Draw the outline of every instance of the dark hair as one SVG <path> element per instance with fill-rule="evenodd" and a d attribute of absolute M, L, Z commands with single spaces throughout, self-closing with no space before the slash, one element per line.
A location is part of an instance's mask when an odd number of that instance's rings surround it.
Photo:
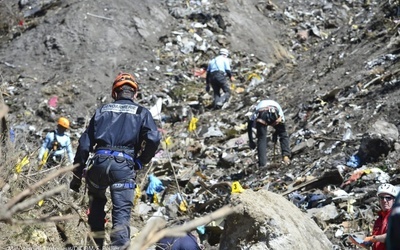
<path fill-rule="evenodd" d="M 128 85 L 122 85 L 122 86 L 116 89 L 115 91 L 117 94 L 117 99 L 122 99 L 126 98 L 133 99 L 136 92 L 136 90 L 130 86 Z"/>

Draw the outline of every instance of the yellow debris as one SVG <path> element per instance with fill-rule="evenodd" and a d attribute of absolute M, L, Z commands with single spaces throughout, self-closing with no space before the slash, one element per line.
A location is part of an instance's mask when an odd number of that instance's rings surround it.
<path fill-rule="evenodd" d="M 253 78 L 255 78 L 259 80 L 261 80 L 261 76 L 259 74 L 255 73 L 252 73 L 248 75 L 247 80 L 249 81 Z"/>

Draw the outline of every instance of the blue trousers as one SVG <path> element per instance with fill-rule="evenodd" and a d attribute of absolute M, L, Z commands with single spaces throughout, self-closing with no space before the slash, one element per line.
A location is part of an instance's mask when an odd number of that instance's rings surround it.
<path fill-rule="evenodd" d="M 214 101 L 214 108 L 221 108 L 223 104 L 229 100 L 231 93 L 230 87 L 227 82 L 227 79 L 223 72 L 218 71 L 216 72 L 212 72 L 210 78 L 210 82 L 213 89 Z M 225 93 L 224 96 L 221 96 L 221 90 Z"/>
<path fill-rule="evenodd" d="M 258 122 L 256 122 L 257 136 L 257 144 L 258 162 L 260 167 L 264 167 L 266 165 L 267 161 L 267 126 Z M 279 125 L 274 126 L 277 137 L 279 137 L 280 144 L 281 148 L 282 156 L 291 156 L 291 152 L 289 142 L 289 137 L 284 123 L 277 124 Z"/>
<path fill-rule="evenodd" d="M 95 155 L 93 165 L 88 171 L 86 177 L 88 185 L 88 192 L 90 199 L 90 212 L 88 216 L 88 222 L 92 230 L 95 234 L 94 239 L 100 250 L 103 246 L 104 240 L 105 216 L 106 216 L 104 209 L 107 202 L 106 193 L 106 189 L 110 187 L 111 198 L 112 202 L 112 223 L 113 223 L 111 235 L 111 245 L 120 247 L 129 244 L 130 236 L 130 216 L 133 205 L 135 182 L 135 178 L 134 165 L 133 161 L 128 161 L 122 157 L 103 155 Z"/>

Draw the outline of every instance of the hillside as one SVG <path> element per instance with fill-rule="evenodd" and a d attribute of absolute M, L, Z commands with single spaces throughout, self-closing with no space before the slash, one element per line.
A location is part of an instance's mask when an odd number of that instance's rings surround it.
<path fill-rule="evenodd" d="M 66 116 L 72 123 L 70 131 L 75 150 L 80 135 L 97 106 L 111 101 L 111 84 L 117 73 L 123 71 L 134 73 L 139 81 L 141 90 L 138 102 L 151 109 L 161 97 L 163 108 L 158 123 L 165 139 L 172 138 L 174 143 L 168 148 L 174 162 L 181 167 L 217 165 L 215 169 L 204 167 L 204 174 L 220 181 L 231 181 L 233 175 L 247 188 L 260 188 L 267 180 L 271 191 L 279 193 L 286 191 L 287 185 L 301 177 L 310 176 L 321 177 L 323 172 L 338 170 L 358 151 L 362 137 L 376 121 L 385 121 L 400 128 L 399 38 L 398 27 L 399 19 L 398 6 L 390 2 L 350 1 L 254 1 L 189 1 L 171 0 L 65 1 L 57 0 L 35 1 L 11 1 L 1 0 L 0 5 L 0 29 L 0 64 L 2 97 L 9 108 L 6 125 L 15 132 L 15 142 L 2 151 L 2 178 L 9 186 L 0 193 L 4 203 L 19 191 L 39 180 L 41 175 L 34 175 L 35 154 L 46 132 L 54 128 L 58 116 Z M 291 149 L 306 141 L 312 144 L 293 152 L 291 167 L 271 163 L 266 170 L 255 170 L 255 152 L 250 150 L 244 142 L 232 145 L 246 134 L 243 128 L 249 112 L 256 101 L 268 98 L 278 101 L 284 109 L 291 138 Z M 230 105 L 225 110 L 213 110 L 208 107 L 210 95 L 205 92 L 205 80 L 196 74 L 218 51 L 223 46 L 231 51 L 232 67 L 236 80 Z M 399 184 L 400 149 L 397 138 L 388 154 L 364 163 L 367 168 L 377 167 L 387 173 L 392 184 Z M 60 200 L 52 200 L 52 205 L 30 209 L 18 215 L 18 219 L 31 219 L 46 215 L 72 212 L 65 206 L 55 205 Z M 364 208 L 362 203 L 372 196 L 371 191 L 380 183 L 371 177 L 344 188 L 347 192 L 364 192 L 368 195 L 358 200 L 357 206 Z M 22 172 L 24 177 L 14 175 L 14 165 L 26 155 L 31 155 L 31 166 Z M 33 231 L 27 225 L 13 230 L 11 235 L 4 235 L 1 241 L 9 243 L 12 239 L 23 240 L 24 231 Z M 340 249 L 352 249 L 325 227 L 327 236 Z M 193 115 L 199 119 L 195 136 L 187 131 L 188 122 Z M 204 136 L 210 127 L 216 127 L 224 136 Z M 346 180 L 355 169 L 347 167 L 341 173 Z M 161 170 L 168 164 L 159 158 L 157 170 Z M 338 224 L 349 218 L 345 216 L 329 222 Z M 49 107 L 50 98 L 57 98 L 56 106 Z M 71 177 L 67 176 L 52 185 L 63 183 Z M 351 138 L 343 137 L 350 127 Z M 340 186 L 342 180 L 335 180 L 332 185 Z M 361 225 L 359 230 L 367 230 L 367 225 Z M 71 198 L 66 194 L 62 198 L 67 200 Z M 272 160 L 272 149 L 268 153 Z"/>

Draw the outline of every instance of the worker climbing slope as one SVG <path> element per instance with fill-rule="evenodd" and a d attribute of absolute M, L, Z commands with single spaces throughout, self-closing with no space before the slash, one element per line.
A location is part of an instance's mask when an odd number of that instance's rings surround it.
<path fill-rule="evenodd" d="M 134 102 L 138 94 L 139 86 L 134 76 L 127 73 L 120 73 L 115 79 L 112 86 L 112 97 L 116 102 L 107 104 L 97 109 L 86 130 L 79 139 L 79 146 L 73 163 L 80 165 L 74 171 L 74 175 L 70 185 L 71 189 L 78 192 L 81 185 L 81 180 L 84 172 L 90 199 L 88 221 L 92 231 L 96 232 L 95 239 L 97 246 L 101 249 L 104 244 L 104 221 L 106 214 L 104 209 L 107 202 L 106 190 L 109 186 L 113 205 L 112 212 L 112 219 L 111 246 L 119 248 L 126 247 L 130 240 L 130 222 L 131 210 L 133 206 L 136 172 L 142 168 L 144 164 L 149 163 L 158 148 L 161 138 L 150 111 L 144 107 Z M 91 167 L 85 170 L 87 161 L 91 152 L 94 152 Z"/>
<path fill-rule="evenodd" d="M 209 92 L 210 90 L 210 84 L 213 89 L 213 97 L 214 95 L 213 108 L 216 109 L 221 109 L 225 103 L 229 101 L 231 94 L 230 86 L 227 83 L 227 75 L 232 83 L 235 79 L 232 74 L 231 70 L 230 61 L 228 58 L 229 52 L 226 48 L 221 48 L 218 56 L 209 61 L 207 69 L 206 82 L 206 91 Z M 225 93 L 221 94 L 221 89 Z"/>
<path fill-rule="evenodd" d="M 274 135 L 274 139 L 275 143 L 279 136 L 283 163 L 287 165 L 291 163 L 290 159 L 291 153 L 289 142 L 289 138 L 288 134 L 286 130 L 284 113 L 280 105 L 276 101 L 270 100 L 261 100 L 257 105 L 253 113 L 248 122 L 248 128 L 247 126 L 249 141 L 249 145 L 251 149 L 255 149 L 257 146 L 258 160 L 258 167 L 265 167 L 267 163 L 267 127 L 270 126 L 275 129 Z M 257 144 L 254 142 L 252 128 L 255 127 L 257 131 L 256 138 L 257 136 Z"/>

